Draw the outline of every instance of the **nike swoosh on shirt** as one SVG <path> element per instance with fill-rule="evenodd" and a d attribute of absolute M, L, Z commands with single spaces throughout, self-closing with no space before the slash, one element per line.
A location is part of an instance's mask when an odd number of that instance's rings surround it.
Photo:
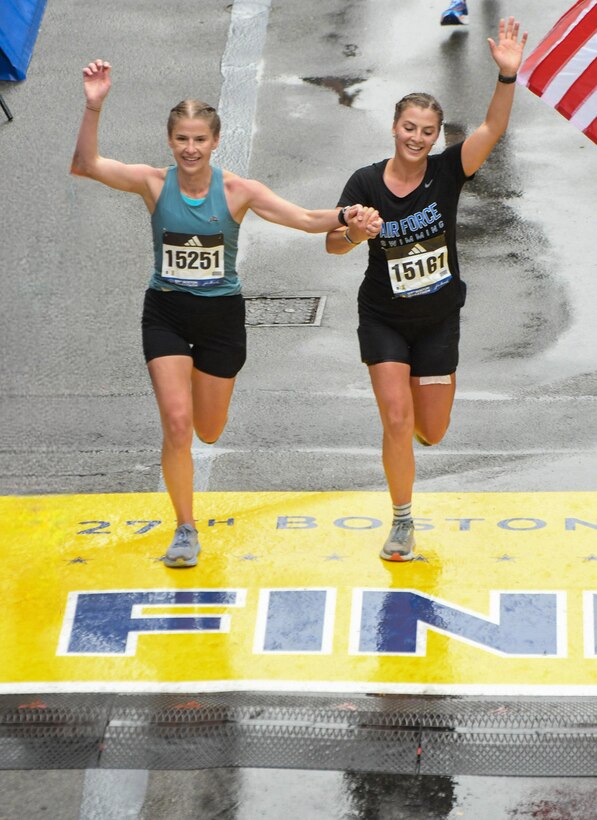
<path fill-rule="evenodd" d="M 429 188 L 433 181 L 433 179 L 432 179 L 428 181 L 430 182 L 425 183 L 424 186 L 425 188 Z"/>

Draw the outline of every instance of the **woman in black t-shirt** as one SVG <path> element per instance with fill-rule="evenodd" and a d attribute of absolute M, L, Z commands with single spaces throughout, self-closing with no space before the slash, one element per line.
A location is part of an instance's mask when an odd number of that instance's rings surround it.
<path fill-rule="evenodd" d="M 464 183 L 480 168 L 507 127 L 512 106 L 516 78 L 527 36 L 525 32 L 519 39 L 519 23 L 511 17 L 500 21 L 497 43 L 489 38 L 490 52 L 499 69 L 498 81 L 484 121 L 463 143 L 451 146 L 439 155 L 429 156 L 442 128 L 443 114 L 439 103 L 428 94 L 410 94 L 397 103 L 393 126 L 395 156 L 356 171 L 347 182 L 338 205 L 358 202 L 377 209 L 384 223 L 378 238 L 369 239 L 369 262 L 359 293 L 359 339 L 362 360 L 367 363 L 383 426 L 383 462 L 393 504 L 393 526 L 380 554 L 385 560 L 412 561 L 415 543 L 411 504 L 415 471 L 412 437 L 427 446 L 440 442 L 448 428 L 455 389 L 455 372 L 458 361 L 459 312 L 465 301 L 465 287 L 460 278 L 456 242 L 456 222 L 458 199 Z M 327 234 L 326 245 L 328 253 L 344 254 L 368 238 L 364 229 L 351 229 L 337 229 Z"/>

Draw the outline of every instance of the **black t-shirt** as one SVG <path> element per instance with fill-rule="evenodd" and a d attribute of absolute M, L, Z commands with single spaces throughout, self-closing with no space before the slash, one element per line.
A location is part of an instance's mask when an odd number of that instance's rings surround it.
<path fill-rule="evenodd" d="M 356 203 L 377 208 L 384 224 L 379 236 L 369 242 L 368 266 L 359 293 L 360 302 L 377 311 L 408 320 L 440 320 L 464 304 L 466 289 L 460 278 L 456 244 L 456 228 L 457 206 L 461 190 L 467 179 L 463 171 L 461 156 L 462 142 L 447 148 L 440 154 L 429 156 L 424 178 L 416 189 L 403 198 L 393 195 L 382 178 L 388 159 L 357 170 L 349 179 L 338 202 L 342 206 Z"/>

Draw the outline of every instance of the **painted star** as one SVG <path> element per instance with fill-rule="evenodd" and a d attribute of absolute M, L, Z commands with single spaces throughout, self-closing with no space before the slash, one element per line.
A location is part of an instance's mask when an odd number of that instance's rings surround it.
<path fill-rule="evenodd" d="M 338 555 L 334 553 L 324 558 L 325 561 L 342 561 L 344 560 L 343 556 Z"/>
<path fill-rule="evenodd" d="M 585 557 L 583 560 L 585 562 L 593 561 L 597 561 L 597 556 L 593 554 L 590 555 Z"/>
<path fill-rule="evenodd" d="M 239 560 L 244 561 L 258 561 L 259 557 L 252 554 L 247 554 L 240 557 L 239 556 Z"/>
<path fill-rule="evenodd" d="M 499 562 L 515 562 L 516 560 L 515 558 L 506 554 L 503 555 L 498 557 L 497 556 L 495 560 Z"/>
<path fill-rule="evenodd" d="M 90 559 L 83 558 L 81 557 L 76 557 L 78 558 L 71 559 L 66 562 L 69 564 L 86 564 L 88 563 Z"/>

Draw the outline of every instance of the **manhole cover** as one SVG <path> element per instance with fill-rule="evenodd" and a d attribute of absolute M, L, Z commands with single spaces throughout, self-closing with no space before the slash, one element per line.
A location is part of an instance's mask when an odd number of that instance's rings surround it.
<path fill-rule="evenodd" d="M 253 326 L 270 327 L 277 326 L 300 326 L 307 325 L 320 326 L 325 302 L 325 296 L 276 297 L 260 296 L 246 296 L 245 300 L 246 308 L 246 326 Z"/>

